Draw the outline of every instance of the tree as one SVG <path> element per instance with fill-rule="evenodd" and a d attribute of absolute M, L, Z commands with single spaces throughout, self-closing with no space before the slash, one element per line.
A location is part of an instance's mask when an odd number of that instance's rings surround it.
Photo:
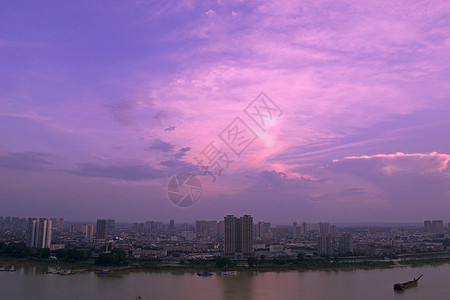
<path fill-rule="evenodd" d="M 48 259 L 50 256 L 50 249 L 48 248 L 44 248 L 43 250 L 42 248 L 41 257 L 44 259 Z"/>
<path fill-rule="evenodd" d="M 19 258 L 28 257 L 31 253 L 30 249 L 26 247 L 26 244 L 22 242 L 18 243 L 11 243 L 7 244 L 3 243 L 0 244 L 0 254 L 5 254 L 3 255 Z"/>
<path fill-rule="evenodd" d="M 264 264 L 266 261 L 266 257 L 263 253 L 260 257 L 260 264 Z"/>
<path fill-rule="evenodd" d="M 227 266 L 230 266 L 231 261 L 230 258 L 226 258 L 221 256 L 217 256 L 214 258 L 214 262 L 216 266 L 216 267 L 223 268 Z"/>
<path fill-rule="evenodd" d="M 126 252 L 122 249 L 118 248 L 114 248 L 110 253 L 102 253 L 96 261 L 95 263 L 99 265 L 107 265 L 118 266 L 122 266 L 127 264 L 126 257 Z"/>
<path fill-rule="evenodd" d="M 256 265 L 257 265 L 258 259 L 257 257 L 249 257 L 247 260 L 247 262 L 250 268 L 251 268 Z"/>

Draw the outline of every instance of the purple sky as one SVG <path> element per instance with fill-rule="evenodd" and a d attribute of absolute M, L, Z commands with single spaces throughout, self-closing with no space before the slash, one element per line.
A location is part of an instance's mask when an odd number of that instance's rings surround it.
<path fill-rule="evenodd" d="M 450 2 L 444 1 L 136 1 L 2 1 L 0 5 L 0 215 L 62 217 L 71 220 L 87 221 L 102 217 L 124 221 L 220 219 L 226 214 L 253 214 L 255 221 L 266 220 L 275 222 L 310 221 L 348 222 L 450 220 Z M 198 173 L 204 189 L 201 199 L 193 207 L 180 209 L 170 203 L 166 191 L 171 176 L 181 172 Z M 195 158 L 212 141 L 235 162 L 214 182 L 197 169 Z M 259 137 L 238 157 L 217 137 L 235 117 L 240 117 Z M 284 113 L 263 132 L 242 111 L 263 90 Z"/>

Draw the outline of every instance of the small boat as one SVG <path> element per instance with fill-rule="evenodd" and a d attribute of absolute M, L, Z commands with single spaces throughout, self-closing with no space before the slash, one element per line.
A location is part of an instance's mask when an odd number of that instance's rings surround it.
<path fill-rule="evenodd" d="M 96 274 L 99 274 L 104 275 L 109 274 L 109 270 L 107 269 L 104 270 L 100 272 Z"/>
<path fill-rule="evenodd" d="M 11 272 L 15 272 L 16 270 L 13 264 L 9 270 Z"/>
<path fill-rule="evenodd" d="M 233 276 L 238 275 L 238 271 L 224 271 L 220 274 L 222 275 L 227 276 Z"/>
<path fill-rule="evenodd" d="M 197 275 L 200 276 L 212 276 L 213 274 L 209 272 L 197 272 Z"/>
<path fill-rule="evenodd" d="M 394 286 L 394 290 L 403 290 L 412 287 L 417 286 L 419 280 L 423 275 L 422 273 L 422 275 L 417 278 L 418 279 L 414 278 L 413 280 L 402 283 L 395 283 Z"/>
<path fill-rule="evenodd" d="M 69 269 L 64 269 L 56 272 L 58 273 L 56 274 L 63 275 L 71 275 L 76 274 Z"/>

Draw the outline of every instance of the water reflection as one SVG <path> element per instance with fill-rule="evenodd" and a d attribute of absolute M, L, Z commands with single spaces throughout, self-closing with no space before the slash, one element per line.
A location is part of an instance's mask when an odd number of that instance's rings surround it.
<path fill-rule="evenodd" d="M 219 272 L 220 279 L 217 280 L 222 284 L 221 290 L 223 290 L 223 299 L 250 299 L 248 300 L 254 299 L 253 290 L 253 282 L 255 279 L 255 274 L 252 272 L 241 272 L 237 275 L 233 276 L 222 276 Z"/>
<path fill-rule="evenodd" d="M 433 266 L 414 268 L 397 268 L 381 270 L 327 271 L 254 272 L 244 271 L 235 276 L 221 276 L 220 272 L 208 277 L 201 277 L 192 272 L 186 273 L 177 271 L 165 272 L 138 272 L 134 273 L 116 272 L 101 275 L 96 272 L 83 272 L 70 276 L 63 276 L 52 274 L 41 274 L 53 269 L 41 265 L 18 267 L 16 272 L 0 272 L 0 281 L 2 285 L 1 299 L 135 299 L 138 295 L 145 299 L 248 299 L 252 300 L 267 299 L 331 299 L 335 300 L 348 299 L 382 300 L 396 299 L 445 299 L 450 292 L 450 287 L 448 283 L 449 265 Z M 418 286 L 399 293 L 393 292 L 393 283 L 409 280 L 421 274 L 425 274 Z"/>

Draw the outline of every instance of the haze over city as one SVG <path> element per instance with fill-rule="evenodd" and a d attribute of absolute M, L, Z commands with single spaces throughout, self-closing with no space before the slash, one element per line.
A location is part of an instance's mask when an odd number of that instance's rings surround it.
<path fill-rule="evenodd" d="M 283 1 L 165 2 L 116 1 L 107 6 L 89 1 L 41 4 L 10 2 L 0 4 L 0 209 L 2 215 L 23 216 L 63 217 L 67 220 L 88 221 L 103 218 L 129 222 L 152 220 L 187 222 L 203 219 L 222 220 L 226 214 L 251 214 L 255 220 L 268 220 L 275 223 L 307 222 L 422 222 L 429 219 L 450 220 L 450 103 L 449 68 L 450 38 L 449 3 L 445 1 L 415 2 L 345 2 L 307 1 L 296 4 Z M 192 207 L 180 208 L 171 203 L 167 194 L 167 186 L 172 176 L 182 172 L 195 173 L 202 183 L 202 196 Z M 218 136 L 238 116 L 258 136 L 238 157 Z M 212 140 L 233 162 L 214 181 L 197 166 L 196 158 Z M 282 112 L 264 131 L 243 110 L 263 91 Z"/>

